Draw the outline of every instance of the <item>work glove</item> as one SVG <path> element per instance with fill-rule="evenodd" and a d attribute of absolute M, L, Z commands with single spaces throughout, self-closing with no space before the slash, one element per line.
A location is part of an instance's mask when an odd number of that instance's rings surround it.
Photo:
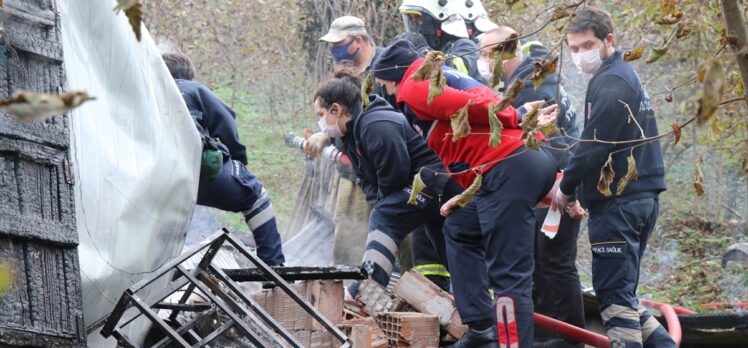
<path fill-rule="evenodd" d="M 323 148 L 330 144 L 330 138 L 323 132 L 317 132 L 309 136 L 305 145 L 304 152 L 313 157 L 318 157 Z"/>

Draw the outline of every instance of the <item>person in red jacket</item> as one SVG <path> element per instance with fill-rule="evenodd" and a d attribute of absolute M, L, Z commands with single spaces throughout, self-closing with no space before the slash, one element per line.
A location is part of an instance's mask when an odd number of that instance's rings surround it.
<path fill-rule="evenodd" d="M 554 159 L 544 151 L 528 149 L 520 138 L 522 117 L 542 105 L 543 101 L 526 104 L 516 109 L 510 106 L 497 112 L 496 116 L 503 126 L 500 145 L 489 147 L 489 104 L 500 102 L 501 97 L 488 87 L 459 72 L 443 67 L 446 80 L 445 92 L 428 102 L 429 82 L 412 80 L 413 75 L 426 61 L 418 56 L 414 48 L 408 41 L 398 41 L 383 52 L 373 66 L 373 77 L 387 89 L 390 94 L 394 93 L 399 107 L 405 114 L 410 116 L 447 168 L 450 175 L 464 187 L 469 187 L 479 173 L 482 177 L 482 186 L 468 204 L 458 209 L 456 198 L 448 200 L 441 208 L 441 214 L 448 217 L 444 226 L 447 252 L 456 304 L 462 320 L 471 329 L 452 347 L 532 347 L 533 336 L 531 287 L 532 281 L 535 219 L 534 208 L 552 188 L 558 167 Z M 451 117 L 466 105 L 471 135 L 452 141 Z M 556 120 L 556 105 L 540 110 L 540 125 Z"/>

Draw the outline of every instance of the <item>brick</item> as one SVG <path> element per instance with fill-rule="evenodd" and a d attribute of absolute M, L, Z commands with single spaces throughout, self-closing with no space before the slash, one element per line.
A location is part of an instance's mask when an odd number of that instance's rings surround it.
<path fill-rule="evenodd" d="M 439 322 L 436 316 L 413 312 L 385 312 L 377 315 L 376 319 L 380 327 L 384 331 L 390 347 L 412 347 L 417 348 L 436 347 L 439 343 Z"/>

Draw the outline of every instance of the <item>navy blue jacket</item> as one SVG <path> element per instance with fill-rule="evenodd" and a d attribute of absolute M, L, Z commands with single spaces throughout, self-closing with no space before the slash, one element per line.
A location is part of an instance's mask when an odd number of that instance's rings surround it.
<path fill-rule="evenodd" d="M 456 40 L 448 42 L 445 46 L 436 49 L 446 53 L 448 58 L 452 57 L 454 59 L 449 59 L 446 61 L 446 65 L 454 68 L 468 75 L 480 83 L 485 83 L 477 67 L 477 62 L 480 56 L 478 45 L 473 41 L 467 38 L 457 38 Z M 460 58 L 454 58 L 460 56 Z"/>
<path fill-rule="evenodd" d="M 565 148 L 574 142 L 570 139 L 563 135 L 563 133 L 577 139 L 581 132 L 576 120 L 577 113 L 566 92 L 559 84 L 559 74 L 555 73 L 548 75 L 541 86 L 536 91 L 530 79 L 534 71 L 533 62 L 544 60 L 548 53 L 548 49 L 541 45 L 531 44 L 528 54 L 508 79 L 507 86 L 511 85 L 516 80 L 523 80 L 524 88 L 512 104 L 516 109 L 528 102 L 540 100 L 551 101 L 548 105 L 559 104 L 559 109 L 557 123 L 558 128 L 564 131 L 548 136 L 551 146 L 557 149 Z M 565 166 L 571 151 L 549 150 L 561 168 Z"/>
<path fill-rule="evenodd" d="M 176 83 L 196 124 L 198 131 L 202 134 L 206 134 L 212 138 L 218 138 L 224 148 L 225 152 L 229 153 L 232 159 L 247 165 L 247 155 L 245 146 L 240 142 L 236 123 L 235 112 L 219 98 L 206 86 L 200 82 L 176 79 Z"/>
<path fill-rule="evenodd" d="M 629 122 L 629 112 L 623 102 L 629 105 L 634 116 L 643 130 L 646 137 L 656 136 L 658 132 L 654 111 L 648 95 L 642 87 L 638 76 L 630 65 L 623 61 L 621 50 L 616 50 L 614 54 L 606 59 L 598 71 L 589 82 L 585 100 L 585 123 L 581 138 L 611 141 L 624 141 L 641 139 L 641 132 L 635 122 Z M 598 192 L 597 187 L 601 170 L 610 153 L 617 150 L 631 148 L 631 144 L 612 145 L 593 142 L 583 142 L 576 147 L 568 163 L 560 187 L 565 194 L 571 194 L 579 184 L 583 185 L 578 193 L 588 207 L 593 203 L 608 199 Z M 648 144 L 638 146 L 633 152 L 637 165 L 638 179 L 629 183 L 622 196 L 643 193 L 651 193 L 655 195 L 667 189 L 663 176 L 665 171 L 659 140 Z M 618 180 L 627 173 L 627 158 L 632 151 L 624 150 L 613 155 L 612 165 L 615 172 L 615 179 L 610 188 L 615 196 Z"/>
<path fill-rule="evenodd" d="M 347 124 L 347 132 L 342 138 L 344 150 L 351 160 L 352 164 L 368 202 L 372 204 L 393 192 L 401 190 L 411 185 L 414 177 L 424 166 L 433 171 L 446 172 L 442 163 L 428 146 L 425 141 L 409 124 L 405 117 L 380 96 L 370 95 L 370 105 L 362 114 L 360 102 L 352 112 L 353 117 Z M 424 180 L 432 193 L 440 194 L 449 177 L 445 175 L 424 175 Z"/>

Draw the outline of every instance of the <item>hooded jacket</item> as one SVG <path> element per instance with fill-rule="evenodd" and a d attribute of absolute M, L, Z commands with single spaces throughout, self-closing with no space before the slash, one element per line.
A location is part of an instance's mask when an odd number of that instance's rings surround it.
<path fill-rule="evenodd" d="M 641 85 L 639 77 L 630 65 L 622 60 L 622 51 L 616 50 L 614 54 L 606 59 L 589 83 L 585 100 L 585 119 L 581 139 L 594 139 L 630 143 L 616 145 L 593 142 L 581 142 L 575 149 L 566 168 L 560 187 L 563 193 L 570 194 L 581 184 L 580 195 L 587 206 L 613 198 L 603 196 L 597 189 L 602 167 L 610 156 L 612 156 L 612 166 L 615 173 L 614 181 L 610 188 L 615 196 L 619 179 L 626 174 L 628 167 L 627 157 L 632 153 L 637 165 L 638 179 L 630 182 L 621 195 L 648 194 L 655 196 L 666 189 L 664 178 L 664 164 L 659 140 L 645 144 L 633 142 L 642 137 L 639 124 L 646 138 L 658 135 L 656 119 L 649 96 Z M 630 121 L 630 113 L 625 105 L 629 106 L 636 122 Z"/>
<path fill-rule="evenodd" d="M 348 130 L 342 138 L 344 151 L 349 157 L 368 202 L 373 203 L 396 191 L 402 190 L 412 184 L 414 176 L 424 167 L 433 172 L 445 173 L 445 168 L 439 159 L 427 145 L 423 138 L 410 126 L 405 117 L 380 96 L 370 95 L 370 103 L 366 111 L 361 111 L 361 102 L 352 111 L 353 118 L 346 124 Z M 449 177 L 445 175 L 423 175 L 432 194 L 441 194 Z"/>
<path fill-rule="evenodd" d="M 421 58 L 413 62 L 403 76 L 397 96 L 397 101 L 402 110 L 413 114 L 420 122 L 415 123 L 423 132 L 428 144 L 436 153 L 451 173 L 461 173 L 452 177 L 464 187 L 468 187 L 476 176 L 473 171 L 462 172 L 472 168 L 480 168 L 479 173 L 484 173 L 501 160 L 522 146 L 524 141 L 520 140 L 522 130 L 518 128 L 521 115 L 518 110 L 510 106 L 497 112 L 496 116 L 503 126 L 501 133 L 501 144 L 493 148 L 489 146 L 489 138 L 490 128 L 488 114 L 490 104 L 500 102 L 501 98 L 492 89 L 469 77 L 451 69 L 444 69 L 447 84 L 444 93 L 433 100 L 431 104 L 427 102 L 429 91 L 429 81 L 415 81 L 410 78 L 423 64 L 425 60 Z M 466 106 L 470 101 L 474 102 L 468 109 L 468 119 L 472 129 L 470 135 L 455 142 L 452 141 L 451 117 L 460 109 Z M 539 135 L 538 140 L 544 139 Z"/>

